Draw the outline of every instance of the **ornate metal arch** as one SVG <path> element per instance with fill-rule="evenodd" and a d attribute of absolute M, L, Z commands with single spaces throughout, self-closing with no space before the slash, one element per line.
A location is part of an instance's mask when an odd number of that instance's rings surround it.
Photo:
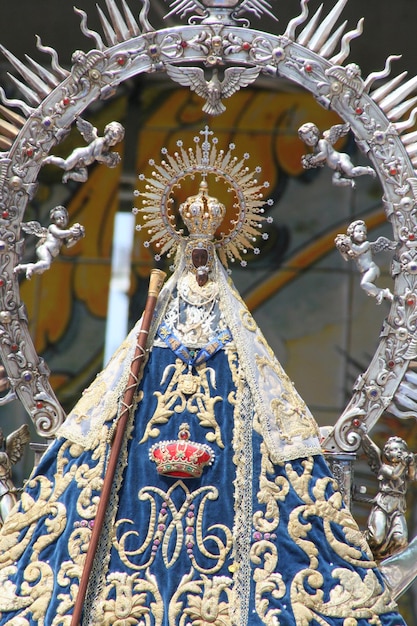
<path fill-rule="evenodd" d="M 55 50 L 37 43 L 38 49 L 50 56 L 50 68 L 46 69 L 28 57 L 25 64 L 3 47 L 2 51 L 21 77 L 13 79 L 23 98 L 10 100 L 0 87 L 2 100 L 0 128 L 0 250 L 0 355 L 11 383 L 11 389 L 2 403 L 17 397 L 21 400 L 41 436 L 52 437 L 66 416 L 49 383 L 47 365 L 37 355 L 29 333 L 25 308 L 20 299 L 18 279 L 13 271 L 23 253 L 20 227 L 27 203 L 35 195 L 37 177 L 43 160 L 52 148 L 62 141 L 76 118 L 94 101 L 112 97 L 120 83 L 141 73 L 166 71 L 177 80 L 181 80 L 172 68 L 197 66 L 215 70 L 222 67 L 253 68 L 272 79 L 286 78 L 308 90 L 324 107 L 334 110 L 350 126 L 358 145 L 377 170 L 383 190 L 383 202 L 398 245 L 393 265 L 395 297 L 385 323 L 377 350 L 366 372 L 357 380 L 349 403 L 326 442 L 330 451 L 353 452 L 359 447 L 362 433 L 370 430 L 382 413 L 391 403 L 412 360 L 417 356 L 416 318 L 417 236 L 417 133 L 410 131 L 417 116 L 416 99 L 417 77 L 406 81 L 403 73 L 390 79 L 392 57 L 388 58 L 384 69 L 363 78 L 357 64 L 344 64 L 350 53 L 349 42 L 362 33 L 362 22 L 353 30 L 344 33 L 346 24 L 335 26 L 348 0 L 339 0 L 324 18 L 319 11 L 309 18 L 308 0 L 300 0 L 300 14 L 289 22 L 282 34 L 273 34 L 255 30 L 237 15 L 245 11 L 260 16 L 264 14 L 274 17 L 266 0 L 212 0 L 172 2 L 169 15 L 196 12 L 186 25 L 154 30 L 148 19 L 150 0 L 145 0 L 137 20 L 124 0 L 106 0 L 108 17 L 99 9 L 104 38 L 88 28 L 86 14 L 78 9 L 82 33 L 95 43 L 89 52 L 74 51 L 70 72 L 61 67 Z"/>

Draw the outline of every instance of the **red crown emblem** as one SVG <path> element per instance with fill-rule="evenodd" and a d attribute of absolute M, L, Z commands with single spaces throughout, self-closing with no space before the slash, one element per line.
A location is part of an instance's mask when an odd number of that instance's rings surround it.
<path fill-rule="evenodd" d="M 149 455 L 150 460 L 156 463 L 158 473 L 167 476 L 183 478 L 197 478 L 201 476 L 204 468 L 208 465 L 212 464 L 214 460 L 214 451 L 206 444 L 202 444 L 189 441 L 189 428 L 188 424 L 181 424 L 177 440 L 163 441 L 155 444 L 150 448 Z"/>

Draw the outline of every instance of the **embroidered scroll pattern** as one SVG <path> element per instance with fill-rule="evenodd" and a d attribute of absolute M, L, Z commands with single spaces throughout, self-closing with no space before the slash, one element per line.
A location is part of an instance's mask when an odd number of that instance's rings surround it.
<path fill-rule="evenodd" d="M 229 608 L 232 603 L 232 597 L 231 593 L 232 579 L 227 576 L 214 576 L 209 578 L 203 575 L 199 580 L 194 580 L 194 572 L 190 570 L 189 574 L 184 575 L 172 599 L 169 611 L 169 625 L 174 626 L 177 622 L 177 617 L 181 616 L 180 624 L 190 626 L 233 626 L 230 617 Z"/>
<path fill-rule="evenodd" d="M 70 621 L 64 617 L 73 606 L 85 557 L 97 504 L 97 495 L 101 488 L 107 447 L 106 438 L 107 428 L 103 427 L 103 432 L 97 441 L 90 463 L 76 463 L 84 449 L 80 446 L 65 440 L 58 451 L 55 474 L 50 478 L 34 475 L 28 482 L 28 487 L 34 489 L 35 497 L 24 491 L 17 513 L 8 518 L 3 528 L 0 546 L 0 588 L 0 612 L 21 609 L 15 625 L 27 626 L 34 621 L 41 626 L 46 625 L 45 617 L 56 584 L 67 591 L 58 594 L 58 605 L 51 626 L 65 626 Z M 53 565 L 53 551 L 50 547 L 58 540 L 67 528 L 69 518 L 74 516 L 74 508 L 77 520 L 73 524 L 67 543 L 68 558 Z M 15 564 L 32 542 L 31 557 L 23 572 L 23 580 L 19 588 L 7 578 L 17 571 Z M 60 498 L 71 483 L 77 484 L 78 498 L 71 506 L 70 512 Z"/>
<path fill-rule="evenodd" d="M 197 416 L 200 421 L 200 425 L 213 431 L 206 434 L 206 439 L 211 442 L 215 442 L 220 448 L 224 448 L 219 425 L 216 420 L 214 408 L 216 403 L 222 400 L 221 396 L 211 396 L 210 383 L 214 390 L 216 386 L 215 370 L 203 364 L 193 368 L 193 374 L 181 359 L 177 358 L 175 364 L 171 364 L 166 367 L 163 373 L 160 385 L 161 387 L 169 380 L 167 387 L 164 392 L 157 391 L 153 393 L 157 399 L 157 406 L 146 427 L 144 435 L 140 443 L 144 442 L 150 437 L 158 437 L 161 431 L 155 426 L 166 424 L 174 413 L 178 414 L 187 411 Z"/>
<path fill-rule="evenodd" d="M 302 472 L 298 473 L 290 463 L 285 464 L 286 476 L 277 476 L 264 444 L 261 444 L 262 466 L 259 485 L 258 500 L 263 507 L 253 515 L 254 539 L 251 556 L 254 565 L 255 599 L 257 613 L 267 626 L 284 626 L 281 615 L 285 607 L 284 596 L 289 595 L 291 607 L 297 626 L 307 626 L 312 623 L 327 626 L 336 618 L 343 618 L 346 625 L 356 626 L 359 619 L 368 619 L 370 624 L 381 625 L 378 615 L 394 610 L 395 606 L 390 599 L 388 591 L 384 590 L 374 571 L 375 563 L 363 536 L 350 514 L 343 508 L 341 495 L 331 477 L 325 476 L 316 480 L 313 476 L 314 458 L 310 457 L 302 462 Z M 300 504 L 291 511 L 287 528 L 289 537 L 305 555 L 308 565 L 296 572 L 288 588 L 279 572 L 279 541 L 276 541 L 280 523 L 280 508 L 285 507 L 285 501 L 290 491 L 297 493 Z M 342 565 L 334 566 L 331 575 L 335 583 L 327 596 L 324 590 L 324 577 L 319 568 L 319 545 L 310 537 L 316 519 L 324 527 L 324 536 L 335 555 L 348 564 L 361 567 L 364 573 L 362 578 L 359 572 Z"/>

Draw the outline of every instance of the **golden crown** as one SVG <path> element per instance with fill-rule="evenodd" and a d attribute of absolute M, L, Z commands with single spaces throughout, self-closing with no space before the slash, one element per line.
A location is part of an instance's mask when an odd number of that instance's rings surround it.
<path fill-rule="evenodd" d="M 199 194 L 190 197 L 183 203 L 179 206 L 179 212 L 184 222 L 188 229 L 191 238 L 206 238 L 211 240 L 222 222 L 226 213 L 226 208 L 218 199 L 208 195 L 208 185 L 206 180 L 201 180 Z"/>
<path fill-rule="evenodd" d="M 162 254 L 173 255 L 182 239 L 211 241 L 217 250 L 221 261 L 227 267 L 229 261 L 239 260 L 243 266 L 247 263 L 241 258 L 250 248 L 259 253 L 256 243 L 264 220 L 273 221 L 263 215 L 265 202 L 262 190 L 270 186 L 267 182 L 259 183 L 257 177 L 262 169 L 258 167 L 251 172 L 245 161 L 250 157 L 247 153 L 240 159 L 232 154 L 235 148 L 234 144 L 230 144 L 227 152 L 217 149 L 218 140 L 214 137 L 210 140 L 212 133 L 207 126 L 200 133 L 204 138 L 202 143 L 199 136 L 194 138 L 195 148 L 184 149 L 182 141 L 177 141 L 178 151 L 170 156 L 164 147 L 161 152 L 165 157 L 158 166 L 153 160 L 149 162 L 154 168 L 151 177 L 146 178 L 142 173 L 138 180 L 146 182 L 144 191 L 135 191 L 135 196 L 142 198 L 142 208 L 134 208 L 133 213 L 142 214 L 143 223 L 136 226 L 137 230 L 146 230 L 150 237 L 144 244 L 146 247 L 153 246 L 158 250 L 155 259 L 159 260 Z M 226 207 L 215 198 L 208 195 L 207 175 L 213 175 L 216 181 L 222 180 L 234 194 L 233 208 L 236 212 L 236 217 L 225 224 Z M 174 189 L 180 186 L 181 181 L 188 177 L 194 179 L 196 174 L 202 175 L 198 194 L 190 197 L 180 207 L 179 214 L 189 232 L 185 234 L 183 229 L 179 224 L 179 216 L 175 214 L 173 197 Z M 262 238 L 267 240 L 267 233 L 263 233 Z M 221 226 L 225 229 L 217 234 Z M 266 204 L 272 204 L 272 200 L 268 200 Z"/>

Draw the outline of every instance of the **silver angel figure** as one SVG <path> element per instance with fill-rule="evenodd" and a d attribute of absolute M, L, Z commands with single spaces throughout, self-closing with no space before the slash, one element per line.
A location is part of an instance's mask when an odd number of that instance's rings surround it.
<path fill-rule="evenodd" d="M 373 501 L 373 505 L 367 523 L 366 538 L 375 558 L 381 560 L 405 548 L 408 544 L 408 530 L 405 516 L 407 487 L 410 480 L 416 480 L 417 461 L 415 455 L 409 451 L 407 444 L 402 438 L 395 436 L 389 438 L 382 451 L 378 447 L 369 437 L 365 436 L 362 441 L 364 449 L 368 457 L 368 462 L 371 468 L 377 475 L 379 483 L 379 490 Z"/>
<path fill-rule="evenodd" d="M 63 244 L 70 248 L 73 245 L 80 239 L 85 236 L 85 230 L 83 226 L 76 222 L 71 228 L 66 228 L 68 221 L 68 213 L 66 208 L 62 206 L 56 206 L 50 212 L 50 217 L 52 222 L 48 228 L 43 227 L 36 221 L 32 221 L 22 224 L 22 230 L 28 234 L 37 236 L 40 240 L 36 247 L 37 262 L 19 264 L 14 268 L 14 272 L 17 273 L 22 271 L 26 271 L 26 278 L 30 279 L 34 273 L 40 274 L 49 269 L 53 260 L 59 253 Z"/>
<path fill-rule="evenodd" d="M 379 288 L 374 283 L 376 279 L 380 276 L 380 269 L 373 259 L 373 254 L 385 250 L 394 250 L 398 244 L 385 237 L 379 237 L 376 241 L 372 242 L 368 241 L 368 236 L 366 224 L 363 220 L 356 220 L 348 226 L 346 234 L 338 234 L 335 239 L 335 244 L 345 261 L 354 260 L 362 276 L 361 281 L 361 286 L 369 296 L 375 297 L 378 304 L 381 304 L 383 299 L 393 301 L 393 295 L 388 288 Z"/>
<path fill-rule="evenodd" d="M 77 127 L 84 139 L 88 142 L 87 146 L 77 148 L 65 159 L 61 157 L 50 155 L 43 160 L 43 165 L 50 164 L 57 166 L 66 171 L 62 179 L 64 183 L 71 179 L 78 182 L 85 182 L 88 178 L 88 173 L 87 166 L 95 162 L 103 163 L 112 168 L 117 166 L 120 161 L 120 155 L 116 152 L 110 151 L 110 148 L 123 140 L 125 131 L 123 126 L 118 122 L 113 121 L 106 126 L 102 137 L 98 136 L 96 128 L 89 122 L 79 117 L 76 122 Z"/>
<path fill-rule="evenodd" d="M 369 166 L 354 166 L 348 154 L 336 151 L 334 145 L 338 139 L 344 136 L 349 132 L 350 128 L 349 124 L 338 124 L 333 126 L 328 130 L 324 132 L 322 138 L 317 126 L 313 123 L 308 122 L 302 125 L 298 130 L 298 134 L 301 140 L 307 145 L 313 147 L 313 154 L 302 155 L 302 164 L 305 169 L 327 166 L 334 170 L 332 181 L 336 186 L 350 186 L 354 188 L 356 184 L 353 178 L 364 175 L 376 176 L 375 170 Z"/>
<path fill-rule="evenodd" d="M 24 446 L 30 441 L 29 427 L 25 424 L 5 438 L 0 428 L 0 528 L 1 528 L 7 516 L 17 501 L 17 490 L 14 485 L 12 479 L 12 466 L 19 461 L 23 454 Z"/>

